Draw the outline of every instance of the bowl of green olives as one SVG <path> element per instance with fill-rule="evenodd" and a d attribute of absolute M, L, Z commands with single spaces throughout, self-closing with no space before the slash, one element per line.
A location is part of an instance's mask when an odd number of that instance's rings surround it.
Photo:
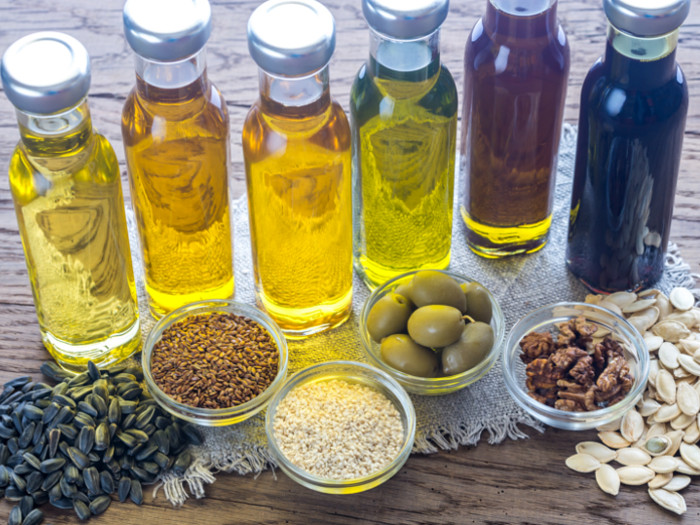
<path fill-rule="evenodd" d="M 409 392 L 424 395 L 444 395 L 461 389 L 483 377 L 498 360 L 505 336 L 505 327 L 503 314 L 495 298 L 484 286 L 472 279 L 452 272 L 439 270 L 416 270 L 399 275 L 374 290 L 363 306 L 360 316 L 360 335 L 363 345 L 372 364 L 389 373 Z"/>

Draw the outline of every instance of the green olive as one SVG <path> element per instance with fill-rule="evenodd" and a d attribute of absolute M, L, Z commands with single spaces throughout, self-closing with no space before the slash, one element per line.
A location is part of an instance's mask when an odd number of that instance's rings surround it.
<path fill-rule="evenodd" d="M 463 372 L 472 368 L 481 362 L 492 348 L 494 341 L 494 334 L 491 326 L 482 322 L 474 322 L 466 325 L 463 330 L 459 340 L 443 349 L 441 358 L 443 373 L 448 376 Z"/>
<path fill-rule="evenodd" d="M 487 291 L 477 283 L 471 282 L 469 283 L 464 283 L 460 286 L 466 298 L 467 303 L 466 314 L 476 321 L 480 321 L 486 323 L 490 323 L 492 316 L 492 306 Z"/>
<path fill-rule="evenodd" d="M 412 310 L 410 303 L 404 296 L 391 292 L 378 300 L 372 307 L 367 318 L 367 330 L 374 341 L 379 342 L 385 337 L 391 334 L 405 332 L 407 327 L 407 322 Z"/>
<path fill-rule="evenodd" d="M 438 271 L 425 270 L 417 272 L 414 276 L 411 283 L 411 298 L 414 304 L 418 307 L 429 305 L 445 305 L 454 307 L 464 314 L 467 305 L 465 295 L 459 285 L 453 278 L 446 274 Z"/>
<path fill-rule="evenodd" d="M 382 360 L 391 367 L 407 374 L 422 377 L 435 377 L 439 369 L 439 361 L 435 352 L 430 349 L 415 343 L 407 334 L 393 334 L 384 338 L 380 346 L 381 356 Z"/>
<path fill-rule="evenodd" d="M 394 293 L 401 295 L 406 298 L 409 302 L 412 309 L 415 308 L 415 304 L 412 302 L 411 295 L 411 281 L 398 285 L 394 290 Z"/>
<path fill-rule="evenodd" d="M 428 305 L 419 308 L 412 313 L 408 320 L 408 333 L 415 342 L 426 347 L 437 348 L 446 346 L 458 340 L 464 327 L 461 311 L 451 306 L 441 305 Z"/>

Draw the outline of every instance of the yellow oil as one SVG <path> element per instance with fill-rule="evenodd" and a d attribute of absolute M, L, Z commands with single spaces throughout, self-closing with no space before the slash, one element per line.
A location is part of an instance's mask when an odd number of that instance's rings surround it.
<path fill-rule="evenodd" d="M 64 368 L 75 371 L 84 370 L 89 359 L 105 365 L 120 361 L 139 349 L 140 335 L 136 291 L 130 254 L 118 162 L 113 150 L 104 137 L 92 131 L 88 116 L 80 127 L 58 138 L 36 133 L 21 126 L 22 139 L 10 160 L 9 178 L 43 342 L 54 359 Z"/>
<path fill-rule="evenodd" d="M 151 311 L 156 317 L 194 301 L 233 297 L 234 285 L 228 182 L 229 145 L 228 136 L 228 114 L 222 97 L 213 85 L 202 79 L 180 89 L 162 89 L 150 86 L 137 77 L 137 85 L 126 101 L 122 115 L 122 128 L 133 204 L 137 219 L 145 270 L 145 281 Z"/>
<path fill-rule="evenodd" d="M 302 113 L 279 106 L 264 112 L 259 102 L 251 108 L 243 129 L 243 145 L 246 169 L 253 260 L 258 301 L 289 337 L 301 337 L 339 325 L 349 317 L 352 298 L 351 143 L 349 125 L 341 107 L 335 103 L 325 103 L 325 107 L 306 107 Z"/>
<path fill-rule="evenodd" d="M 405 271 L 424 268 L 444 269 L 449 265 L 452 227 L 457 108 L 457 93 L 450 73 L 436 63 L 416 74 L 396 72 L 370 61 L 370 66 L 360 70 L 351 94 L 351 105 L 354 124 L 356 165 L 360 168 L 357 181 L 355 209 L 355 266 L 370 287 L 374 287 Z M 420 73 L 426 78 L 413 78 Z"/>

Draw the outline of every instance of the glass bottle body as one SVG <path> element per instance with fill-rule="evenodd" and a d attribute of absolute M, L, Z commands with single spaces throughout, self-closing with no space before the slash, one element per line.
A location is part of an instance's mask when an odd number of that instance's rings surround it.
<path fill-rule="evenodd" d="M 465 80 L 461 145 L 461 168 L 464 172 L 465 187 L 460 210 L 467 229 L 467 240 L 473 252 L 486 257 L 499 257 L 513 254 L 534 252 L 544 246 L 551 223 L 553 191 L 569 67 L 569 47 L 563 30 L 556 20 L 556 0 L 489 0 L 485 15 L 473 28 L 465 51 Z"/>
<path fill-rule="evenodd" d="M 453 78 L 446 68 L 440 64 L 438 31 L 425 38 L 412 41 L 396 41 L 371 31 L 371 53 L 369 61 L 360 68 L 352 87 L 350 104 L 353 127 L 353 174 L 354 254 L 355 268 L 369 286 L 374 287 L 403 272 L 423 268 L 445 269 L 450 261 L 453 203 L 457 113 L 457 93 Z"/>
<path fill-rule="evenodd" d="M 104 137 L 93 130 L 87 104 L 84 100 L 79 106 L 58 115 L 40 116 L 18 112 L 21 139 L 10 161 L 9 177 L 42 339 L 47 349 L 60 366 L 72 371 L 82 371 L 91 359 L 102 367 L 120 361 L 138 350 L 140 345 L 140 326 L 118 161 L 111 146 Z"/>
<path fill-rule="evenodd" d="M 591 68 L 583 84 L 569 230 L 567 260 L 568 267 L 583 283 L 596 292 L 611 292 L 621 290 L 637 290 L 653 284 L 662 274 L 668 241 L 688 103 L 688 90 L 682 71 L 675 61 L 676 32 L 656 38 L 636 38 L 610 27 L 605 56 Z"/>
<path fill-rule="evenodd" d="M 328 67 L 315 74 L 300 78 L 275 77 L 260 71 L 261 94 L 248 113 L 243 130 L 243 146 L 246 174 L 253 262 L 258 302 L 275 320 L 287 337 L 304 337 L 339 325 L 349 317 L 352 297 L 351 145 L 349 124 L 341 106 L 331 99 L 328 87 Z"/>
<path fill-rule="evenodd" d="M 122 128 L 132 199 L 137 220 L 145 271 L 145 282 L 151 311 L 156 317 L 193 301 L 231 298 L 234 292 L 232 241 L 229 204 L 228 171 L 230 158 L 228 111 L 219 90 L 207 79 L 201 54 L 176 63 L 158 63 L 137 57 L 137 84 L 126 100 L 122 115 Z"/>

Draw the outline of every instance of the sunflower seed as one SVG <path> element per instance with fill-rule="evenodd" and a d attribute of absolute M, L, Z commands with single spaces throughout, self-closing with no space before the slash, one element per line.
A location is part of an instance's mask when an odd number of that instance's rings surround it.
<path fill-rule="evenodd" d="M 67 498 L 72 499 L 77 491 L 77 487 L 75 485 L 68 483 L 64 476 L 60 481 L 58 485 L 60 489 L 62 496 Z"/>
<path fill-rule="evenodd" d="M 94 427 L 88 426 L 84 426 L 80 431 L 78 438 L 77 445 L 80 451 L 84 454 L 89 454 L 93 447 L 95 440 L 95 431 Z"/>
<path fill-rule="evenodd" d="M 112 475 L 107 471 L 105 470 L 99 473 L 100 481 L 100 487 L 103 492 L 108 495 L 113 493 L 115 488 L 114 485 L 114 479 Z"/>
<path fill-rule="evenodd" d="M 63 475 L 61 471 L 54 471 L 49 474 L 44 478 L 40 487 L 44 491 L 48 491 L 59 482 L 62 476 Z"/>
<path fill-rule="evenodd" d="M 127 476 L 122 476 L 119 481 L 118 488 L 118 497 L 120 502 L 124 502 L 128 498 L 131 487 L 131 479 Z"/>
<path fill-rule="evenodd" d="M 676 492 L 671 492 L 661 488 L 659 489 L 648 489 L 649 495 L 653 501 L 665 509 L 680 515 L 686 512 L 687 508 L 684 498 Z"/>
<path fill-rule="evenodd" d="M 81 470 L 86 468 L 89 464 L 89 460 L 87 456 L 78 449 L 74 447 L 68 447 L 68 454 L 71 460 L 77 468 Z"/>
<path fill-rule="evenodd" d="M 143 496 L 141 483 L 138 480 L 134 479 L 131 482 L 131 488 L 129 494 L 130 499 L 137 505 L 141 505 L 143 501 Z"/>
<path fill-rule="evenodd" d="M 118 400 L 115 396 L 110 402 L 108 412 L 108 419 L 110 423 L 119 423 L 121 419 L 121 408 Z"/>
<path fill-rule="evenodd" d="M 51 458 L 45 460 L 40 463 L 39 470 L 43 473 L 50 473 L 62 468 L 65 465 L 66 461 L 64 458 Z"/>
<path fill-rule="evenodd" d="M 11 509 L 8 519 L 8 525 L 21 525 L 22 521 L 22 512 L 18 504 Z"/>
<path fill-rule="evenodd" d="M 98 411 L 89 403 L 85 401 L 80 401 L 78 404 L 78 409 L 82 411 L 84 413 L 94 418 L 98 416 Z"/>
<path fill-rule="evenodd" d="M 33 509 L 24 519 L 22 522 L 22 525 L 37 525 L 43 521 L 44 515 L 42 511 L 38 509 Z"/>
<path fill-rule="evenodd" d="M 92 500 L 89 506 L 90 511 L 94 515 L 98 515 L 103 513 L 108 508 L 111 503 L 111 497 L 103 495 Z"/>
<path fill-rule="evenodd" d="M 83 480 L 85 487 L 88 491 L 88 495 L 95 495 L 99 494 L 101 490 L 100 485 L 100 475 L 96 467 L 90 467 L 83 470 Z"/>
<path fill-rule="evenodd" d="M 173 465 L 172 469 L 176 474 L 180 475 L 184 473 L 190 465 L 192 461 L 192 458 L 189 452 L 186 450 L 179 454 Z M 593 460 L 598 461 L 594 457 Z M 588 458 L 584 458 L 585 461 Z"/>
<path fill-rule="evenodd" d="M 91 512 L 87 504 L 84 502 L 77 499 L 73 501 L 73 509 L 77 516 L 79 520 L 84 521 L 89 519 L 91 515 Z"/>
<path fill-rule="evenodd" d="M 53 500 L 51 500 L 51 504 L 55 507 L 59 509 L 65 510 L 69 510 L 73 508 L 73 502 L 71 498 L 64 497 L 60 497 Z"/>
<path fill-rule="evenodd" d="M 104 450 L 108 448 L 110 443 L 110 439 L 109 430 L 107 423 L 103 421 L 97 427 L 95 431 L 95 446 L 94 444 L 96 450 Z"/>
<path fill-rule="evenodd" d="M 627 485 L 645 485 L 655 477 L 656 473 L 648 467 L 634 465 L 636 466 L 624 466 L 617 469 L 617 473 L 620 479 L 620 482 Z"/>
<path fill-rule="evenodd" d="M 189 424 L 185 424 L 181 430 L 183 435 L 186 439 L 187 442 L 196 446 L 202 445 L 203 441 L 202 437 L 198 429 L 193 425 Z"/>
<path fill-rule="evenodd" d="M 41 472 L 37 471 L 33 471 L 27 476 L 26 481 L 26 492 L 31 493 L 35 492 L 40 489 L 43 481 L 43 476 Z"/>

